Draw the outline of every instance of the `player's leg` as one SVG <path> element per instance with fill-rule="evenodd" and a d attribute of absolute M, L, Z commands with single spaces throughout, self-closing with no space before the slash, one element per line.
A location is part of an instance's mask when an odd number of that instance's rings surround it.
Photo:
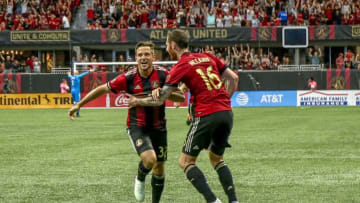
<path fill-rule="evenodd" d="M 75 106 L 81 99 L 81 95 L 80 92 L 81 91 L 77 92 L 77 96 L 75 100 L 76 102 Z M 76 116 L 79 117 L 80 115 L 80 107 L 76 112 Z"/>
<path fill-rule="evenodd" d="M 179 159 L 179 164 L 182 169 L 185 173 L 187 178 L 197 190 L 199 192 L 203 195 L 207 202 L 215 202 L 217 199 L 215 195 L 208 184 L 206 179 L 202 171 L 195 165 L 197 157 L 201 150 L 205 148 L 209 145 L 210 139 L 208 136 L 204 136 L 207 134 L 207 129 L 205 124 L 206 120 L 205 118 L 202 122 L 200 117 L 195 117 L 192 125 L 187 136 L 186 141 Z"/>
<path fill-rule="evenodd" d="M 152 169 L 157 160 L 155 151 L 153 148 L 150 138 L 145 130 L 139 127 L 132 127 L 128 129 L 128 134 L 131 142 L 136 152 L 137 152 L 141 159 L 140 163 L 139 161 L 138 171 L 137 175 L 135 179 L 134 192 L 135 198 L 139 201 L 144 201 L 145 195 L 145 179 L 146 177 Z"/>
<path fill-rule="evenodd" d="M 217 122 L 212 125 L 215 127 L 211 135 L 212 139 L 209 149 L 209 158 L 212 165 L 216 171 L 219 177 L 222 186 L 225 192 L 228 197 L 230 203 L 236 203 L 237 201 L 233 179 L 231 172 L 229 168 L 225 162 L 223 156 L 226 147 L 231 147 L 228 143 L 228 139 L 230 135 L 232 127 L 232 111 L 222 111 L 224 112 L 219 112 L 213 115 Z"/>
<path fill-rule="evenodd" d="M 75 106 L 80 100 L 80 92 L 75 89 L 72 89 L 71 94 L 72 94 L 73 106 Z M 76 116 L 79 117 L 80 109 L 76 111 Z"/>
<path fill-rule="evenodd" d="M 161 197 L 164 187 L 165 179 L 164 166 L 164 162 L 156 162 L 153 168 L 152 169 L 152 177 L 151 181 L 152 189 L 152 203 L 156 203 L 160 202 Z"/>
<path fill-rule="evenodd" d="M 164 188 L 165 178 L 164 166 L 165 162 L 167 159 L 167 130 L 165 129 L 154 129 L 150 135 L 151 141 L 155 151 L 156 155 L 157 162 L 154 165 L 152 169 L 152 178 L 151 182 L 152 188 L 152 203 L 156 203 L 160 202 L 161 196 Z"/>

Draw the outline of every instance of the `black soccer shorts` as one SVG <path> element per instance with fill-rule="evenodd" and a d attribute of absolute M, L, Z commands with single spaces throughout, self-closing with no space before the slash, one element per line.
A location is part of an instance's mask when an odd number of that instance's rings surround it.
<path fill-rule="evenodd" d="M 147 129 L 142 127 L 132 126 L 128 128 L 127 129 L 128 135 L 134 149 L 138 154 L 139 155 L 143 152 L 149 150 L 154 150 L 156 154 L 158 162 L 162 162 L 167 160 L 167 131 L 164 127 L 164 129 Z"/>
<path fill-rule="evenodd" d="M 184 144 L 182 151 L 184 153 L 191 156 L 198 156 L 201 150 L 208 149 L 219 156 L 223 155 L 226 147 L 231 147 L 228 141 L 233 125 L 233 115 L 232 111 L 221 111 L 212 114 L 201 117 L 195 117 L 193 121 Z"/>

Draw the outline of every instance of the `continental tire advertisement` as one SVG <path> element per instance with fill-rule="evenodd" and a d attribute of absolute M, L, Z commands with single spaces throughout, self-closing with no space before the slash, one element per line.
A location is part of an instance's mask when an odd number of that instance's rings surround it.
<path fill-rule="evenodd" d="M 71 108 L 72 104 L 72 98 L 70 93 L 64 94 L 57 93 L 53 93 L 45 94 L 47 93 L 43 93 L 39 94 L 0 94 L 0 109 L 36 109 L 59 108 Z"/>

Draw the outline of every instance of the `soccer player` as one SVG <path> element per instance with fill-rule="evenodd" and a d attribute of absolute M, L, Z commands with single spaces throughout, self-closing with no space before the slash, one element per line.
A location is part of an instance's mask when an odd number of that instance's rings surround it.
<path fill-rule="evenodd" d="M 167 133 L 165 115 L 165 105 L 161 105 L 157 107 L 137 107 L 128 109 L 127 127 L 127 131 L 132 144 L 141 159 L 138 168 L 138 172 L 135 181 L 134 192 L 136 200 L 142 202 L 145 197 L 145 176 L 152 170 L 152 178 L 151 182 L 152 188 L 152 202 L 156 203 L 160 201 L 161 196 L 164 186 L 165 177 L 164 170 L 164 163 L 167 159 Z M 124 92 L 131 94 L 148 96 L 153 90 L 158 89 L 163 86 L 168 75 L 168 71 L 164 68 L 152 64 L 154 57 L 154 44 L 151 42 L 139 42 L 136 46 L 136 59 L 138 66 L 126 73 L 121 74 L 111 81 L 96 88 L 87 95 L 68 112 L 71 119 L 75 111 L 85 104 L 103 94 L 111 91 L 115 93 Z M 176 102 L 183 102 L 185 98 L 184 94 L 179 89 L 171 94 L 170 99 Z"/>
<path fill-rule="evenodd" d="M 90 72 L 85 72 L 79 75 L 79 72 L 75 70 L 74 75 L 71 75 L 69 72 L 68 75 L 69 80 L 70 78 L 71 84 L 71 92 L 74 106 L 79 102 L 81 98 L 80 89 L 80 79 L 89 73 Z M 80 115 L 80 109 L 78 109 L 76 113 L 76 116 L 79 117 Z"/>
<path fill-rule="evenodd" d="M 161 105 L 165 100 L 177 86 L 179 82 L 183 82 L 189 89 L 194 98 L 195 112 L 195 117 L 189 131 L 179 159 L 179 165 L 184 171 L 188 179 L 197 190 L 203 195 L 207 202 L 221 202 L 214 194 L 209 186 L 203 173 L 196 165 L 196 160 L 201 150 L 205 148 L 209 149 L 209 156 L 210 162 L 218 174 L 222 186 L 231 203 L 238 202 L 237 199 L 233 182 L 233 178 L 229 168 L 224 161 L 224 156 L 225 148 L 230 146 L 228 140 L 233 124 L 233 115 L 230 102 L 230 98 L 236 89 L 238 81 L 238 76 L 228 68 L 226 64 L 213 55 L 208 53 L 192 53 L 188 51 L 189 39 L 189 35 L 186 31 L 178 30 L 168 32 L 167 40 L 166 44 L 168 53 L 173 60 L 179 60 L 177 64 L 173 66 L 170 72 L 170 76 L 161 91 L 154 91 L 152 98 L 139 98 L 132 96 L 128 99 L 129 106 L 154 106 Z M 229 82 L 226 90 L 223 84 L 221 77 Z"/>

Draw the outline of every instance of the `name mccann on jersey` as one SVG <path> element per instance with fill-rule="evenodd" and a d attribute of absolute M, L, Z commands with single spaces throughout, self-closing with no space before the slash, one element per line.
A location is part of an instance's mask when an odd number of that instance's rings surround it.
<path fill-rule="evenodd" d="M 201 63 L 205 62 L 209 62 L 211 60 L 207 57 L 204 57 L 200 58 L 196 58 L 190 61 L 189 60 L 189 64 L 193 66 L 198 64 Z"/>

